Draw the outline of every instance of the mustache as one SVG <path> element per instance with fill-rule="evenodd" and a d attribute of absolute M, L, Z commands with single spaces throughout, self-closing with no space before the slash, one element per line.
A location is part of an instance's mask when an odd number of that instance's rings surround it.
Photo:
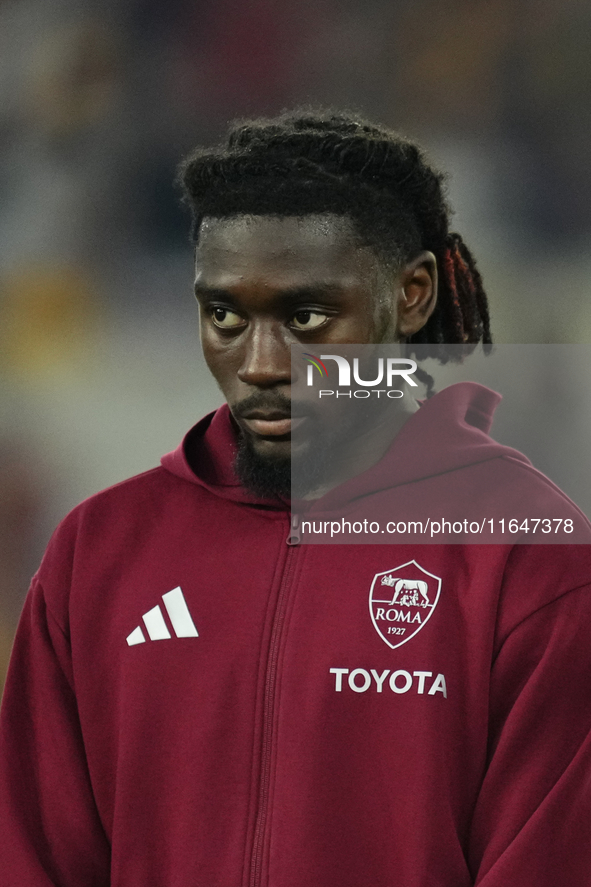
<path fill-rule="evenodd" d="M 231 411 L 234 416 L 239 418 L 250 412 L 257 410 L 268 412 L 277 411 L 283 413 L 300 417 L 312 415 L 313 411 L 310 404 L 302 401 L 294 401 L 280 392 L 262 391 L 255 392 L 242 400 L 238 401 L 231 405 Z"/>

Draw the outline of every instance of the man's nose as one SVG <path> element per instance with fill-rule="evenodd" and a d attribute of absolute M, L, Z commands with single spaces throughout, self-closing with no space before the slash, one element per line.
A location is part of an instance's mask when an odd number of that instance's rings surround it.
<path fill-rule="evenodd" d="M 261 387 L 267 387 L 283 383 L 289 384 L 291 380 L 291 356 L 289 344 L 285 335 L 285 331 L 270 324 L 256 324 L 249 330 L 243 362 L 237 374 L 239 379 L 248 384 Z"/>

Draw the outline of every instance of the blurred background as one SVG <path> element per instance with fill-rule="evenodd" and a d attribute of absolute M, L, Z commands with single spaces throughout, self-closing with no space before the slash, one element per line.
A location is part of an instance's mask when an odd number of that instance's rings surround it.
<path fill-rule="evenodd" d="M 161 454 L 175 447 L 190 424 L 221 401 L 203 366 L 197 339 L 197 316 L 191 293 L 192 258 L 185 218 L 172 185 L 177 161 L 195 145 L 219 140 L 230 117 L 276 112 L 295 103 L 314 102 L 356 109 L 421 141 L 437 164 L 450 172 L 450 197 L 457 211 L 455 224 L 478 257 L 491 302 L 494 337 L 504 343 L 591 343 L 591 165 L 588 152 L 591 130 L 591 4 L 584 0 L 315 0 L 68 0 L 0 0 L 0 684 L 23 597 L 54 526 L 80 499 L 157 463 Z"/>

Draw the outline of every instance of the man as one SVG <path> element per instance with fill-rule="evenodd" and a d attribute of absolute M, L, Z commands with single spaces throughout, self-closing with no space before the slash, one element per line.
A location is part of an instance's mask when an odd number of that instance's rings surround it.
<path fill-rule="evenodd" d="M 160 467 L 100 493 L 74 510 L 56 531 L 27 599 L 8 680 L 3 719 L 0 812 L 4 841 L 3 884 L 36 887 L 186 887 L 191 884 L 347 887 L 457 887 L 591 883 L 590 799 L 591 655 L 587 639 L 591 616 L 589 547 L 580 546 L 297 545 L 286 501 L 289 491 L 291 345 L 405 342 L 409 345 L 490 342 L 487 301 L 472 257 L 458 235 L 449 233 L 441 176 L 430 168 L 416 145 L 348 115 L 288 116 L 236 126 L 222 149 L 196 152 L 184 165 L 183 180 L 194 215 L 196 287 L 205 357 L 229 404 L 201 421 Z M 484 434 L 496 395 L 463 388 L 399 412 L 386 449 L 364 466 L 364 484 L 383 463 L 402 473 L 413 463 L 414 440 L 406 431 L 421 422 L 432 452 L 438 428 L 457 430 L 469 453 L 482 450 L 513 471 L 512 457 Z M 415 607 L 419 618 L 412 636 L 384 614 Z M 356 482 L 346 461 L 330 485 L 329 497 Z M 461 482 L 471 460 L 442 472 Z M 402 476 L 399 491 L 418 479 Z"/>

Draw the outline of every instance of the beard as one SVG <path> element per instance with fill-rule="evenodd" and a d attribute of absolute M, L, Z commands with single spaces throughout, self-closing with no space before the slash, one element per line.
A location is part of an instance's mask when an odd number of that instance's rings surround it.
<path fill-rule="evenodd" d="M 283 454 L 279 456 L 264 454 L 257 450 L 248 434 L 240 431 L 234 469 L 243 486 L 260 498 L 285 502 L 291 499 L 301 499 L 323 487 L 332 476 L 344 452 L 355 446 L 361 435 L 373 427 L 388 408 L 387 402 L 376 399 L 358 400 L 351 404 L 352 409 L 346 407 L 329 417 L 323 412 L 311 410 L 309 402 L 300 400 L 295 406 L 296 416 L 307 416 L 307 421 L 292 433 L 291 456 Z M 262 394 L 256 393 L 235 406 L 240 415 L 254 409 L 278 409 L 288 414 L 293 406 L 290 400 L 278 394 Z M 369 441 L 364 440 L 358 444 L 361 456 Z"/>
<path fill-rule="evenodd" d="M 282 500 L 289 499 L 291 495 L 291 461 L 289 457 L 274 458 L 267 456 L 263 456 L 255 450 L 250 439 L 243 434 L 239 438 L 238 450 L 234 466 L 235 471 L 243 486 L 258 497 L 266 499 L 275 499 Z"/>
<path fill-rule="evenodd" d="M 309 447 L 300 455 L 276 457 L 261 454 L 254 448 L 251 439 L 241 434 L 234 466 L 237 475 L 244 487 L 261 498 L 283 501 L 302 497 L 319 487 L 327 472 L 332 456 L 332 449 L 328 447 Z"/>

